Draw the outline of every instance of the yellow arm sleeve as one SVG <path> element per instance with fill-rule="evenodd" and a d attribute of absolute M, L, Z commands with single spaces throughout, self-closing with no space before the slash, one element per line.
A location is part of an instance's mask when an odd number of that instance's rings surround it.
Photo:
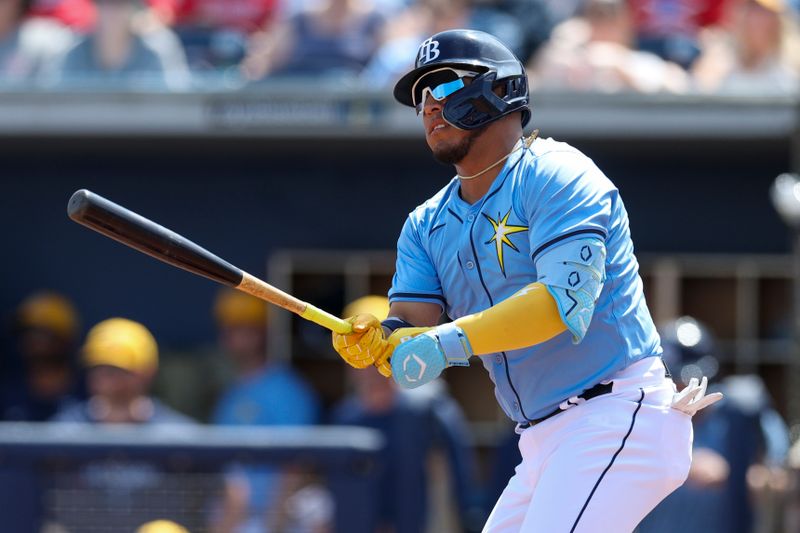
<path fill-rule="evenodd" d="M 556 302 L 543 283 L 535 282 L 522 289 L 507 299 L 481 312 L 465 316 L 456 320 L 455 324 L 463 330 L 475 355 L 480 355 L 528 347 L 548 340 L 567 329 L 560 316 Z"/>

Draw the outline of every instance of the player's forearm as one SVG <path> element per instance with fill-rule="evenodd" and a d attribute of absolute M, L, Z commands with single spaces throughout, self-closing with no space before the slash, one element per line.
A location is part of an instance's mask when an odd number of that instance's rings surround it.
<path fill-rule="evenodd" d="M 390 305 L 388 317 L 383 323 L 384 338 L 389 338 L 395 330 L 402 328 L 412 328 L 424 331 L 431 327 L 436 325 L 442 312 L 441 308 L 437 305 L 420 302 L 395 302 Z"/>
<path fill-rule="evenodd" d="M 401 301 L 401 302 L 392 302 L 388 316 L 398 318 L 410 325 L 414 327 L 430 327 L 434 326 L 438 323 L 442 313 L 442 309 L 439 305 L 423 302 Z"/>
<path fill-rule="evenodd" d="M 456 325 L 462 329 L 468 340 L 474 354 L 479 355 L 523 348 L 544 342 L 563 332 L 567 329 L 561 318 L 555 301 L 543 284 L 537 282 L 530 284 L 507 299 L 481 312 L 465 316 L 455 321 Z"/>
<path fill-rule="evenodd" d="M 405 388 L 415 388 L 436 378 L 445 368 L 453 366 L 468 366 L 471 355 L 480 355 L 523 348 L 543 342 L 568 329 L 561 319 L 556 302 L 542 283 L 532 283 L 502 302 L 482 312 L 460 318 L 454 322 L 447 323 L 420 334 L 396 347 L 391 358 L 392 375 L 397 383 Z"/>

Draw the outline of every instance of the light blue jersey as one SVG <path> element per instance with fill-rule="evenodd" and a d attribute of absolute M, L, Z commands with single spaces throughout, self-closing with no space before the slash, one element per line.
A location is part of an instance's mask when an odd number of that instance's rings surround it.
<path fill-rule="evenodd" d="M 606 243 L 605 281 L 584 339 L 575 344 L 569 331 L 530 348 L 479 356 L 495 384 L 495 394 L 504 412 L 520 424 L 543 416 L 555 410 L 562 401 L 578 394 L 640 359 L 661 354 L 659 338 L 645 302 L 629 228 L 628 216 L 617 189 L 591 160 L 569 145 L 549 139 L 536 139 L 529 150 L 517 150 L 511 155 L 486 195 L 472 206 L 460 198 L 458 177 L 410 214 L 400 234 L 396 269 L 389 301 L 420 301 L 440 304 L 451 319 L 482 311 L 542 277 L 537 274 L 537 261 L 552 251 L 578 239 L 595 238 Z"/>

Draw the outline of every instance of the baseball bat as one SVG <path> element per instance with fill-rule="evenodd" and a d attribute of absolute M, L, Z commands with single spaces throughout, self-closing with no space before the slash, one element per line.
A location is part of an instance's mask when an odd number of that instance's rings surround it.
<path fill-rule="evenodd" d="M 231 264 L 182 236 L 103 197 L 85 189 L 74 192 L 68 203 L 68 215 L 72 220 L 161 261 L 239 290 L 283 308 L 335 332 L 344 334 L 351 332 L 351 325 L 345 321 L 274 287 Z"/>

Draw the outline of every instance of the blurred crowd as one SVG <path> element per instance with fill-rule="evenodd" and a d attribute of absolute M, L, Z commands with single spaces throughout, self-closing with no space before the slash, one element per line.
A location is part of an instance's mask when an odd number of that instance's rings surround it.
<path fill-rule="evenodd" d="M 466 416 L 442 379 L 414 391 L 402 390 L 372 369 L 347 371 L 340 396 L 323 399 L 320 386 L 288 359 L 269 352 L 268 309 L 264 302 L 228 288 L 218 292 L 212 310 L 217 328 L 217 344 L 207 353 L 195 352 L 193 366 L 201 372 L 200 382 L 191 380 L 185 368 L 170 376 L 169 357 L 163 357 L 156 338 L 142 322 L 114 316 L 84 329 L 78 312 L 67 298 L 54 292 L 36 292 L 21 302 L 13 314 L 0 361 L 0 421 L 55 422 L 181 426 L 204 423 L 226 426 L 295 426 L 325 424 L 368 427 L 382 433 L 387 441 L 378 470 L 375 522 L 378 532 L 477 531 L 519 460 L 517 437 L 510 423 L 481 459 Z M 695 417 L 694 461 L 686 484 L 663 501 L 640 525 L 639 533 L 682 532 L 714 533 L 798 531 L 800 524 L 800 440 L 792 444 L 789 430 L 759 376 L 725 374 L 719 362 L 719 346 L 709 328 L 689 316 L 660 326 L 665 361 L 679 390 L 696 376 L 709 376 L 712 389 L 724 391 L 725 399 Z M 331 532 L 335 510 L 334 498 L 320 473 L 303 464 L 259 465 L 231 463 L 221 475 L 219 495 L 203 510 L 208 531 L 224 533 L 262 533 L 282 531 Z M 80 483 L 95 489 L 103 501 L 125 501 L 128 508 L 136 508 L 138 495 L 163 488 L 164 478 L 156 465 L 141 461 L 99 459 L 83 468 Z M 342 317 L 366 313 L 382 318 L 388 314 L 388 299 L 373 295 L 354 300 L 342 312 Z M 162 519 L 136 530 L 149 533 L 187 531 L 176 524 Z M 43 531 L 64 533 L 70 524 L 49 523 Z M 139 521 L 124 524 L 131 531 L 144 521 L 135 513 L 126 516 Z M 0 468 L 0 482 L 20 487 Z M 195 384 L 182 390 L 182 381 Z M 165 495 L 161 508 L 171 504 Z"/>
<path fill-rule="evenodd" d="M 413 65 L 419 42 L 435 32 L 460 27 L 491 32 L 511 47 L 526 65 L 533 87 L 546 90 L 659 93 L 701 93 L 770 96 L 798 93 L 800 69 L 800 0 L 1 0 L 0 5 L 0 87 L 69 90 L 107 88 L 132 90 L 218 90 L 309 78 L 356 89 L 379 90 L 389 86 Z"/>

